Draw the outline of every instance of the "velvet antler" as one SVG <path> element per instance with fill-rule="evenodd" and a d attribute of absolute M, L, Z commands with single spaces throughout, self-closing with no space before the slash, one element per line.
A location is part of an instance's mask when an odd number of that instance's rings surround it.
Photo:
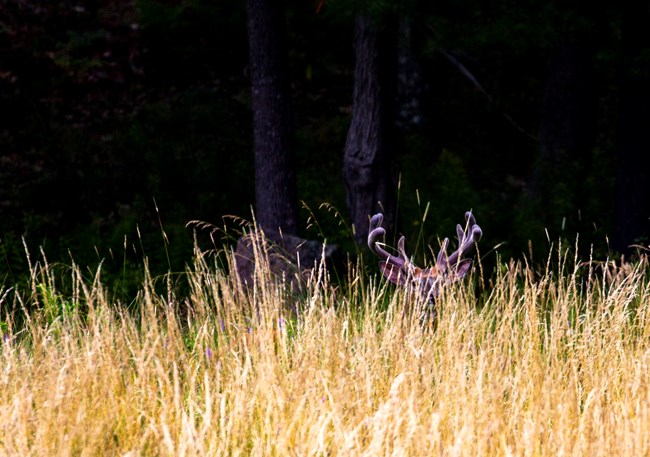
<path fill-rule="evenodd" d="M 386 230 L 381 226 L 384 216 L 380 213 L 374 215 L 370 221 L 368 240 L 368 245 L 371 251 L 381 259 L 379 264 L 383 274 L 388 280 L 398 285 L 413 286 L 426 300 L 431 301 L 438 295 L 441 286 L 455 282 L 464 277 L 471 267 L 472 259 L 462 257 L 468 253 L 481 238 L 483 232 L 470 211 L 465 213 L 466 223 L 465 227 L 458 224 L 456 229 L 460 247 L 450 255 L 446 255 L 449 239 L 445 237 L 437 257 L 436 265 L 429 268 L 420 268 L 411 262 L 405 251 L 405 236 L 399 238 L 397 248 L 397 256 L 392 255 L 383 248 L 384 244 L 379 241 L 385 238 Z"/>

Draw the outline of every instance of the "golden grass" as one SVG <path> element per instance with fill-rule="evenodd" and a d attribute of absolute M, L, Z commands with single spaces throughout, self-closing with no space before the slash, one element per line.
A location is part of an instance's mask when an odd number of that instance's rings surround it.
<path fill-rule="evenodd" d="M 501 266 L 487 296 L 478 301 L 468 284 L 447 290 L 440 298 L 436 324 L 424 323 L 404 305 L 411 298 L 360 277 L 335 293 L 324 276 L 316 277 L 305 295 L 297 298 L 262 277 L 254 289 L 246 292 L 199 252 L 186 277 L 192 290 L 186 298 L 176 297 L 173 288 L 159 293 L 149 279 L 130 308 L 111 302 L 99 279 L 84 282 L 77 268 L 72 268 L 72 293 L 67 298 L 59 294 L 51 270 L 34 275 L 33 291 L 0 291 L 2 309 L 13 306 L 37 307 L 27 313 L 28 320 L 20 325 L 4 315 L 4 337 L 0 345 L 0 455 L 127 455 L 131 456 L 278 455 L 427 455 L 637 456 L 650 455 L 650 288 L 645 260 L 624 269 L 596 268 L 590 263 L 567 273 L 561 264 L 540 275 L 516 262 Z"/>

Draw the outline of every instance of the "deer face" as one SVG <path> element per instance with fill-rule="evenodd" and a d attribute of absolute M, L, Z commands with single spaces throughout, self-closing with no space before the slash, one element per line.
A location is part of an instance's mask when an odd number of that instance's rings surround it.
<path fill-rule="evenodd" d="M 385 229 L 381 227 L 383 220 L 383 215 L 379 213 L 373 216 L 370 221 L 368 240 L 368 247 L 381 259 L 379 263 L 383 275 L 390 281 L 398 285 L 409 287 L 415 290 L 427 301 L 433 301 L 442 286 L 458 281 L 466 275 L 471 266 L 472 259 L 462 259 L 463 255 L 467 254 L 481 238 L 482 230 L 477 224 L 471 212 L 467 212 L 465 216 L 467 221 L 465 228 L 459 224 L 456 228 L 459 241 L 459 248 L 450 255 L 447 255 L 448 238 L 444 238 L 435 266 L 423 269 L 413 264 L 407 255 L 404 248 L 405 238 L 401 237 L 398 241 L 397 251 L 398 255 L 394 256 L 386 251 L 378 240 L 383 239 L 386 233 Z"/>

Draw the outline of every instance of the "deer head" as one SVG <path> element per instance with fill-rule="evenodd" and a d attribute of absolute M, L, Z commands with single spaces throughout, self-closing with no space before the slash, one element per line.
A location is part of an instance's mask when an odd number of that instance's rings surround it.
<path fill-rule="evenodd" d="M 397 250 L 398 256 L 391 255 L 382 247 L 383 243 L 378 241 L 384 238 L 386 231 L 381 226 L 384 217 L 381 213 L 375 214 L 370 221 L 368 240 L 368 246 L 378 257 L 382 259 L 379 263 L 383 275 L 390 281 L 395 284 L 414 288 L 426 301 L 432 301 L 438 294 L 441 286 L 458 281 L 466 275 L 470 268 L 472 262 L 471 258 L 463 258 L 481 238 L 483 230 L 477 225 L 472 212 L 465 212 L 466 223 L 465 227 L 458 224 L 456 228 L 459 244 L 458 249 L 450 255 L 447 254 L 449 239 L 445 238 L 441 246 L 435 266 L 423 269 L 413 264 L 404 249 L 405 239 L 403 235 L 398 241 Z"/>

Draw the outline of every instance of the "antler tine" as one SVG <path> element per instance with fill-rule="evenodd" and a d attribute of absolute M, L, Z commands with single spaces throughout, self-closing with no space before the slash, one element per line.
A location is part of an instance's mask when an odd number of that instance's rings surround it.
<path fill-rule="evenodd" d="M 474 216 L 471 211 L 467 211 L 465 215 L 467 222 L 468 230 L 470 233 L 469 239 L 471 246 L 472 246 L 480 240 L 482 236 L 482 231 L 481 227 L 477 224 Z"/>
<path fill-rule="evenodd" d="M 457 281 L 465 276 L 473 263 L 471 258 L 462 258 L 482 236 L 482 230 L 477 224 L 471 212 L 467 212 L 465 216 L 467 221 L 465 229 L 459 224 L 456 228 L 459 244 L 458 249 L 448 257 L 447 252 L 449 238 L 444 239 L 437 257 L 437 263 L 435 267 L 422 269 L 417 267 L 410 261 L 405 249 L 405 236 L 400 237 L 397 244 L 397 255 L 389 254 L 383 247 L 384 243 L 380 242 L 387 232 L 380 226 L 383 221 L 383 215 L 380 213 L 373 216 L 370 221 L 368 240 L 368 245 L 372 252 L 381 258 L 379 265 L 384 276 L 392 283 L 409 287 L 414 287 L 427 301 L 432 302 L 438 294 L 440 287 Z"/>
<path fill-rule="evenodd" d="M 386 232 L 384 228 L 380 227 L 383 220 L 383 215 L 380 212 L 371 218 L 369 227 L 370 231 L 368 237 L 368 245 L 371 251 L 386 262 L 386 264 L 391 265 L 401 270 L 411 263 L 405 252 L 404 246 L 406 238 L 402 237 L 398 240 L 398 248 L 397 248 L 399 256 L 394 256 L 385 250 L 378 241 L 384 238 Z"/>
<path fill-rule="evenodd" d="M 447 260 L 447 249 L 449 242 L 449 238 L 446 237 L 443 241 L 441 245 L 439 253 L 437 257 L 437 265 L 438 269 L 444 270 L 446 266 Z"/>
<path fill-rule="evenodd" d="M 459 244 L 465 244 L 470 238 L 472 244 L 479 241 L 482 234 L 482 230 L 480 228 L 477 224 L 474 216 L 470 210 L 465 213 L 466 222 L 465 228 L 459 224 L 457 226 L 457 233 L 459 240 Z"/>
<path fill-rule="evenodd" d="M 465 230 L 463 226 L 460 225 L 462 224 L 457 224 L 456 227 L 457 236 L 460 244 L 464 241 L 465 235 Z"/>
<path fill-rule="evenodd" d="M 402 235 L 398 241 L 398 252 L 401 258 L 406 262 L 410 263 L 409 256 L 406 254 L 405 249 L 405 237 L 403 236 Z"/>
<path fill-rule="evenodd" d="M 393 256 L 384 249 L 379 242 L 381 240 L 385 237 L 386 232 L 384 228 L 380 226 L 383 221 L 383 215 L 379 213 L 371 217 L 369 227 L 368 246 L 371 251 L 381 258 L 389 262 L 396 256 Z"/>
<path fill-rule="evenodd" d="M 466 231 L 459 223 L 456 228 L 459 241 L 459 248 L 447 258 L 447 264 L 453 266 L 460 263 L 463 255 L 473 248 L 475 243 L 479 241 L 482 235 L 482 229 L 476 224 L 476 220 L 470 210 L 465 215 L 467 222 Z"/>
<path fill-rule="evenodd" d="M 383 221 L 383 214 L 381 213 L 377 213 L 371 217 L 369 227 L 369 231 L 371 232 L 375 229 L 380 227 Z"/>
<path fill-rule="evenodd" d="M 384 238 L 386 231 L 381 227 L 377 227 L 370 232 L 368 236 L 368 246 L 370 250 L 380 257 L 386 259 L 391 255 L 381 247 L 378 241 Z"/>
<path fill-rule="evenodd" d="M 471 211 L 468 211 L 465 213 L 465 217 L 467 221 L 469 227 L 477 226 L 475 218 L 472 212 Z"/>
<path fill-rule="evenodd" d="M 385 237 L 386 231 L 381 226 L 383 219 L 383 215 L 380 213 L 373 215 L 369 224 L 369 232 L 367 241 L 369 249 L 377 255 L 382 258 L 386 258 L 390 255 L 384 249 L 379 246 L 377 242 Z"/>
<path fill-rule="evenodd" d="M 371 219 L 369 225 L 369 232 L 367 241 L 369 249 L 372 251 L 379 255 L 379 254 L 376 250 L 376 245 L 377 241 L 385 236 L 385 230 L 381 226 L 383 219 L 383 215 L 380 213 L 374 215 Z"/>

